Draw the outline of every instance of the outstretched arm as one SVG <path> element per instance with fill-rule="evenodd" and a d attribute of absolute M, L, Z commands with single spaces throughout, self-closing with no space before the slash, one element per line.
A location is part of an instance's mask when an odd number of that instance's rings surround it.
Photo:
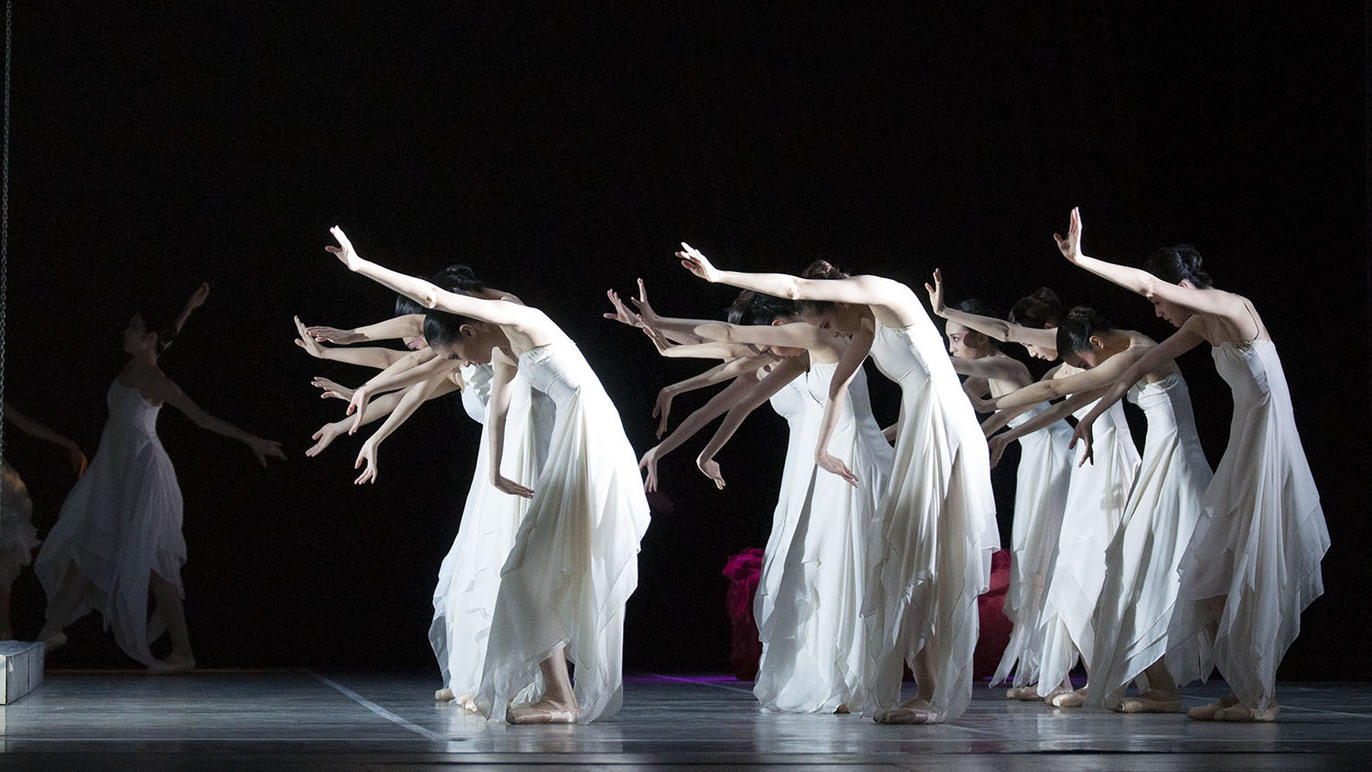
<path fill-rule="evenodd" d="M 293 317 L 298 336 L 295 340 L 296 345 L 315 358 L 383 369 L 394 363 L 408 352 L 381 347 L 337 348 L 321 345 L 316 337 L 311 335 L 298 317 Z"/>
<path fill-rule="evenodd" d="M 453 360 L 439 358 L 431 349 L 422 349 L 403 356 L 394 363 L 365 383 L 355 389 L 351 395 L 345 415 L 352 415 L 362 412 L 371 398 L 378 393 L 407 388 L 432 376 L 446 374 L 457 368 L 459 364 Z M 354 432 L 362 425 L 358 422 L 351 431 Z"/>
<path fill-rule="evenodd" d="M 662 388 L 659 392 L 653 408 L 652 417 L 660 419 L 656 435 L 660 440 L 666 429 L 672 401 L 677 396 L 752 372 L 775 359 L 765 355 L 742 357 L 725 362 L 697 375 Z"/>
<path fill-rule="evenodd" d="M 78 444 L 43 424 L 36 421 L 13 408 L 7 401 L 3 406 L 4 419 L 9 421 L 19 430 L 29 435 L 56 445 L 63 448 L 67 451 L 77 477 L 81 477 L 87 466 L 87 460 Z"/>
<path fill-rule="evenodd" d="M 413 414 L 416 409 L 426 401 L 451 392 L 457 388 L 455 384 L 444 376 L 438 376 L 412 386 L 405 390 L 383 424 L 363 443 L 355 462 L 354 469 L 362 468 L 362 472 L 354 482 L 358 485 L 375 482 L 378 473 L 377 452 L 381 443 Z"/>
<path fill-rule="evenodd" d="M 607 290 L 607 296 L 614 309 L 614 313 L 605 313 L 604 317 L 635 327 L 651 326 L 672 342 L 684 344 L 699 343 L 699 338 L 690 331 L 699 324 L 711 321 L 704 319 L 693 319 L 659 316 L 647 300 L 646 291 L 642 278 L 638 279 L 639 297 L 630 299 L 638 310 L 638 314 L 629 310 L 614 289 Z"/>
<path fill-rule="evenodd" d="M 693 331 L 703 339 L 731 344 L 745 344 L 755 346 L 779 346 L 805 349 L 812 352 L 837 356 L 842 347 L 834 334 L 811 324 L 800 322 L 777 325 L 740 325 L 711 322 L 696 327 Z"/>
<path fill-rule="evenodd" d="M 1070 212 L 1067 237 L 1055 233 L 1054 238 L 1060 251 L 1068 261 L 1115 284 L 1152 300 L 1156 298 L 1184 306 L 1199 313 L 1231 317 L 1235 312 L 1246 313 L 1243 309 L 1235 309 L 1236 297 L 1227 293 L 1182 286 L 1165 281 L 1143 270 L 1109 262 L 1085 255 L 1081 248 L 1083 229 L 1079 209 L 1074 207 Z"/>
<path fill-rule="evenodd" d="M 1067 395 L 1103 389 L 1110 386 L 1127 371 L 1131 370 L 1140 357 L 1140 351 L 1136 346 L 1116 354 L 1095 367 L 1060 377 L 1046 378 L 1009 394 L 980 402 L 990 408 L 999 409 L 1023 406 L 1031 406 L 1043 401 L 1051 401 Z M 1137 378 L 1125 385 L 1125 390 L 1135 382 Z M 1144 371 L 1139 377 L 1146 375 L 1148 371 Z"/>
<path fill-rule="evenodd" d="M 1031 380 L 1027 367 L 1019 361 L 1006 356 L 987 356 L 976 359 L 950 357 L 956 372 L 960 375 L 989 380 L 992 379 L 1024 384 L 1028 384 Z"/>
<path fill-rule="evenodd" d="M 355 424 L 355 418 L 346 417 L 337 421 L 325 424 L 310 437 L 317 442 L 304 452 L 307 457 L 314 457 L 320 454 L 338 437 L 349 433 L 349 429 Z M 404 392 L 389 392 L 370 401 L 362 412 L 362 424 L 371 423 L 389 414 L 399 402 Z"/>
<path fill-rule="evenodd" d="M 436 309 L 459 315 L 483 320 L 496 325 L 518 327 L 530 321 L 532 309 L 510 300 L 492 300 L 451 292 L 425 280 L 388 269 L 358 256 L 341 228 L 334 226 L 331 230 L 340 246 L 327 246 L 326 250 L 332 253 L 352 271 L 371 279 L 393 291 L 411 298 L 427 309 Z"/>
<path fill-rule="evenodd" d="M 339 329 L 321 325 L 307 326 L 305 330 L 308 336 L 319 342 L 328 342 L 339 345 L 386 340 L 412 338 L 422 335 L 424 314 L 410 314 L 391 318 L 374 324 L 352 329 Z"/>
<path fill-rule="evenodd" d="M 854 486 L 860 482 L 853 471 L 840 459 L 828 453 L 828 445 L 842 411 L 847 403 L 846 396 L 852 379 L 867 357 L 874 339 L 874 330 L 869 323 L 864 323 L 863 327 L 852 339 L 839 361 L 831 380 L 828 397 L 821 422 L 819 436 L 815 452 L 816 464 L 827 471 L 837 474 Z"/>
<path fill-rule="evenodd" d="M 841 279 L 806 279 L 793 275 L 777 273 L 753 273 L 718 270 L 702 253 L 683 242 L 682 251 L 677 253 L 683 267 L 710 283 L 720 283 L 785 299 L 836 302 L 896 308 L 901 304 L 897 294 L 903 286 L 894 281 L 873 276 L 857 276 Z"/>
<path fill-rule="evenodd" d="M 1077 393 L 1067 399 L 1052 405 L 1021 425 L 1012 428 L 1008 431 L 991 437 L 988 441 L 990 452 L 990 462 L 992 469 L 996 466 L 1003 454 L 1005 448 L 1009 443 L 1037 430 L 1047 427 L 1071 414 L 1076 410 L 1102 395 L 1104 389 L 1098 389 L 1093 391 Z M 1027 406 L 1018 410 L 1028 410 Z"/>
<path fill-rule="evenodd" d="M 266 440 L 207 413 L 194 402 L 174 383 L 168 379 L 161 378 L 151 386 L 149 396 L 155 401 L 162 401 L 175 407 L 193 421 L 200 428 L 238 440 L 247 445 L 262 466 L 267 466 L 267 458 L 286 458 L 279 442 Z"/>
<path fill-rule="evenodd" d="M 1097 404 L 1088 414 L 1078 421 L 1072 440 L 1073 448 L 1078 441 L 1086 441 L 1086 449 L 1082 462 L 1093 460 L 1091 428 L 1096 419 L 1127 393 L 1130 386 L 1145 374 L 1157 369 L 1203 342 L 1205 338 L 1195 329 L 1203 322 L 1200 317 L 1192 316 L 1176 332 L 1147 352 L 1116 378 L 1104 393 Z"/>
<path fill-rule="evenodd" d="M 798 356 L 784 360 L 762 380 L 754 383 L 738 402 L 731 407 L 715 433 L 697 458 L 697 467 L 715 482 L 718 489 L 722 489 L 725 484 L 714 457 L 733 435 L 747 416 L 804 371 L 805 365 Z"/>
<path fill-rule="evenodd" d="M 640 459 L 639 466 L 646 470 L 645 490 L 652 492 L 658 490 L 657 465 L 659 461 L 715 419 L 745 399 L 758 383 L 749 372 L 736 377 L 732 382 L 691 414 L 674 430 L 656 446 L 648 450 Z"/>
<path fill-rule="evenodd" d="M 955 308 L 949 308 L 945 306 L 941 269 L 936 269 L 933 275 L 934 283 L 925 285 L 934 314 L 1002 342 L 1011 342 L 1051 349 L 1056 349 L 1056 332 L 1051 329 L 1037 329 L 1014 324 L 1002 319 L 965 312 Z"/>
<path fill-rule="evenodd" d="M 174 334 L 179 334 L 192 312 L 204 304 L 208 297 L 210 290 L 208 282 L 202 282 L 192 293 L 180 313 L 174 321 Z"/>

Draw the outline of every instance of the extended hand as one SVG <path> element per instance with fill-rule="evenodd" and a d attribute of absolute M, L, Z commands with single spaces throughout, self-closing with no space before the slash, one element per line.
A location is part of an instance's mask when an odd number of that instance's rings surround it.
<path fill-rule="evenodd" d="M 699 277 L 713 283 L 718 281 L 719 272 L 702 253 L 685 242 L 681 242 L 682 251 L 677 252 L 676 256 L 680 259 L 681 265 L 694 274 Z"/>
<path fill-rule="evenodd" d="M 614 320 L 629 326 L 638 326 L 639 323 L 634 314 L 630 312 L 614 289 L 609 289 L 606 294 L 614 309 L 614 313 L 604 313 L 603 318 Z"/>
<path fill-rule="evenodd" d="M 725 486 L 725 482 L 722 476 L 719 463 L 712 459 L 704 459 L 697 457 L 697 468 L 715 483 L 717 490 L 723 490 Z"/>
<path fill-rule="evenodd" d="M 998 464 L 1008 443 L 1004 435 L 996 435 L 988 440 L 988 446 L 990 454 L 990 468 L 994 469 Z"/>
<path fill-rule="evenodd" d="M 343 421 L 325 424 L 310 437 L 317 442 L 304 452 L 307 457 L 316 457 L 321 453 L 339 436 L 346 433 Z"/>
<path fill-rule="evenodd" d="M 357 415 L 349 430 L 349 434 L 355 434 L 363 424 L 363 420 L 371 395 L 365 384 L 354 391 L 345 413 L 347 415 Z"/>
<path fill-rule="evenodd" d="M 643 279 L 638 277 L 637 284 L 639 293 L 637 297 L 631 297 L 630 302 L 634 305 L 642 319 L 642 321 L 650 325 L 656 324 L 660 317 L 655 311 L 648 301 L 646 293 L 646 287 Z"/>
<path fill-rule="evenodd" d="M 498 490 L 507 494 L 519 496 L 527 499 L 532 498 L 534 491 L 530 488 L 519 484 L 509 479 L 496 472 L 491 484 Z"/>
<path fill-rule="evenodd" d="M 377 477 L 378 469 L 376 457 L 377 446 L 370 437 L 362 446 L 354 465 L 354 469 L 363 468 L 362 472 L 354 481 L 355 485 L 361 485 L 365 483 L 374 483 Z"/>
<path fill-rule="evenodd" d="M 266 440 L 261 438 L 254 437 L 245 442 L 263 467 L 267 467 L 267 459 L 272 457 L 283 461 L 286 457 L 279 442 Z"/>
<path fill-rule="evenodd" d="M 1056 233 L 1053 234 L 1059 250 L 1069 262 L 1076 264 L 1082 256 L 1081 247 L 1081 241 L 1083 229 L 1078 208 L 1074 207 L 1070 212 L 1068 233 L 1065 238 Z"/>
<path fill-rule="evenodd" d="M 325 326 L 305 326 L 306 336 L 320 342 L 328 342 L 339 345 L 345 345 L 365 341 L 364 336 L 351 330 L 346 330 Z"/>
<path fill-rule="evenodd" d="M 327 378 L 317 376 L 311 381 L 311 385 L 322 390 L 321 399 L 326 399 L 333 398 L 352 401 L 351 400 L 355 393 L 354 389 L 342 385 Z"/>
<path fill-rule="evenodd" d="M 857 477 L 846 465 L 842 460 L 826 452 L 817 454 L 816 459 L 816 465 L 827 471 L 840 476 L 851 485 L 857 488 L 859 481 Z"/>
<path fill-rule="evenodd" d="M 310 334 L 307 328 L 301 321 L 297 315 L 293 319 L 298 336 L 295 340 L 296 345 L 304 349 L 306 353 L 313 357 L 322 359 L 325 355 L 323 347 L 319 345 L 316 338 Z"/>
<path fill-rule="evenodd" d="M 1078 442 L 1084 442 L 1084 450 L 1081 461 L 1079 461 L 1078 466 L 1083 465 L 1088 462 L 1094 464 L 1093 455 L 1093 446 L 1092 421 L 1088 420 L 1081 420 L 1076 426 L 1069 448 L 1075 448 Z"/>
<path fill-rule="evenodd" d="M 325 249 L 336 256 L 350 271 L 356 271 L 361 263 L 361 258 L 357 256 L 350 241 L 338 225 L 331 227 L 330 232 L 338 242 L 338 246 L 326 245 Z"/>
<path fill-rule="evenodd" d="M 659 458 L 659 446 L 655 446 L 649 449 L 639 461 L 639 468 L 646 470 L 646 475 L 644 488 L 646 492 L 654 492 L 658 490 L 657 465 Z"/>
<path fill-rule="evenodd" d="M 934 282 L 932 285 L 926 282 L 924 286 L 928 294 L 932 311 L 935 315 L 942 316 L 945 310 L 944 294 L 941 273 L 941 269 L 936 268 L 933 273 L 933 278 Z"/>
<path fill-rule="evenodd" d="M 653 408 L 652 417 L 659 419 L 656 436 L 659 440 L 663 437 L 668 425 L 668 418 L 672 401 L 675 395 L 673 391 L 669 388 L 664 387 L 658 394 Z"/>

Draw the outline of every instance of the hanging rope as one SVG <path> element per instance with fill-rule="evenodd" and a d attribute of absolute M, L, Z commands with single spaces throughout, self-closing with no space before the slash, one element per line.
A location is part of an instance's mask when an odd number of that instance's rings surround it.
<path fill-rule="evenodd" d="M 3 146 L 0 162 L 0 404 L 3 404 L 5 377 L 5 356 L 7 320 L 6 313 L 8 261 L 8 236 L 10 153 L 11 49 L 12 13 L 12 0 L 6 0 L 5 7 L 4 55 L 3 136 L 0 140 Z M 0 416 L 0 456 L 3 455 L 4 444 L 3 420 Z"/>

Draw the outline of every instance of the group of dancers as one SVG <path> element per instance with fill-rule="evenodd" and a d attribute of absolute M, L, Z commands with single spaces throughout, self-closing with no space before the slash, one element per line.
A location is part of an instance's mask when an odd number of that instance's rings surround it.
<path fill-rule="evenodd" d="M 480 450 L 456 539 L 440 568 L 429 637 L 444 680 L 434 698 L 513 723 L 584 723 L 614 715 L 622 700 L 621 659 L 625 604 L 637 583 L 637 556 L 661 462 L 689 437 L 724 416 L 695 463 L 721 489 L 725 479 L 715 456 L 751 412 L 767 401 L 789 424 L 782 479 L 754 611 L 763 647 L 754 693 L 766 711 L 864 714 L 881 723 L 920 724 L 956 720 L 970 704 L 979 596 L 988 589 L 992 554 L 1000 547 L 989 471 L 1010 441 L 1020 441 L 1006 613 L 1015 627 L 992 683 L 1012 682 L 1007 697 L 1133 712 L 1181 712 L 1179 686 L 1220 671 L 1233 693 L 1188 713 L 1199 720 L 1268 721 L 1276 719 L 1275 670 L 1299 630 L 1300 611 L 1322 592 L 1320 562 L 1330 540 L 1299 438 L 1280 361 L 1259 315 L 1248 299 L 1212 287 L 1195 250 L 1182 244 L 1155 251 L 1142 271 L 1085 255 L 1078 211 L 1056 245 L 1069 262 L 1147 298 L 1177 331 L 1161 343 L 1112 325 L 1093 308 L 1067 308 L 1043 288 L 1018 301 L 1005 321 L 972 300 L 949 306 L 939 271 L 925 287 L 933 315 L 946 319 L 947 344 L 915 290 L 892 278 L 847 275 L 822 260 L 797 275 L 725 271 L 685 243 L 676 257 L 695 277 L 741 289 L 725 321 L 659 315 L 642 284 L 627 304 L 611 289 L 609 318 L 642 330 L 663 356 L 718 360 L 708 371 L 662 390 L 655 406 L 660 442 L 637 459 L 613 404 L 576 346 L 549 316 L 455 265 L 421 280 L 364 260 L 338 227 L 328 248 L 347 268 L 399 294 L 394 318 L 351 330 L 296 323 L 297 344 L 311 355 L 380 371 L 356 389 L 318 377 L 324 396 L 348 401 L 345 418 L 319 428 L 309 457 L 369 422 L 382 421 L 357 454 L 358 484 L 376 480 L 379 445 L 425 401 L 458 389 L 468 416 L 482 425 Z M 243 441 L 264 464 L 281 447 L 203 413 L 157 368 L 157 358 L 209 290 L 201 288 L 174 322 L 136 313 L 123 337 L 129 363 L 109 388 L 110 419 L 89 470 L 69 496 L 34 565 L 50 601 L 40 639 L 57 648 L 67 625 L 91 609 L 100 611 L 121 649 L 157 673 L 194 668 L 181 602 L 181 498 L 153 425 L 160 405 L 169 402 L 205 428 Z M 1206 342 L 1235 399 L 1229 444 L 1213 475 L 1201 449 L 1177 355 Z M 884 431 L 873 417 L 863 365 L 868 358 L 901 389 L 899 420 Z M 672 399 L 683 391 L 728 384 L 667 434 Z M 1119 404 L 1125 395 L 1145 412 L 1148 434 L 1140 457 Z M 1034 357 L 1060 362 L 1039 381 L 998 343 L 1018 342 Z M 165 630 L 172 636 L 171 656 L 154 660 L 148 645 Z M 907 665 L 918 683 L 915 698 L 900 700 Z M 1089 678 L 1075 690 L 1068 674 L 1080 661 Z M 406 350 L 353 344 L 402 339 Z"/>

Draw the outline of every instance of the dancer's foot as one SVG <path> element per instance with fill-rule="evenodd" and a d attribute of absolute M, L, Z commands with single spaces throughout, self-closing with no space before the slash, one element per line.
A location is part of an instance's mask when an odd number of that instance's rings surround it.
<path fill-rule="evenodd" d="M 843 703 L 836 707 L 833 714 L 840 715 L 846 715 L 850 713 L 850 709 L 846 703 Z"/>
<path fill-rule="evenodd" d="M 166 675 L 188 673 L 195 669 L 196 663 L 193 655 L 173 652 L 164 660 L 154 660 L 153 664 L 149 666 L 148 671 L 149 675 Z"/>
<path fill-rule="evenodd" d="M 1046 702 L 1054 707 L 1063 708 L 1075 708 L 1082 707 L 1086 701 L 1086 688 L 1076 689 L 1078 690 L 1057 692 L 1049 698 L 1044 698 Z"/>
<path fill-rule="evenodd" d="M 507 721 L 511 724 L 575 724 L 579 717 L 579 708 L 574 705 L 569 705 L 544 699 L 536 703 L 510 708 L 507 713 Z"/>
<path fill-rule="evenodd" d="M 1117 712 L 1128 713 L 1179 713 L 1183 712 L 1182 702 L 1179 694 L 1162 692 L 1155 690 L 1149 690 L 1131 698 L 1125 698 L 1119 706 L 1112 709 Z"/>
<path fill-rule="evenodd" d="M 937 717 L 930 703 L 926 700 L 916 698 L 903 703 L 896 707 L 876 712 L 874 722 L 881 724 L 919 724 L 936 723 Z"/>
<path fill-rule="evenodd" d="M 440 702 L 450 702 L 454 700 L 455 696 L 451 689 L 445 687 L 435 691 L 434 696 L 434 700 Z"/>
<path fill-rule="evenodd" d="M 55 651 L 66 645 L 68 641 L 67 636 L 62 632 L 57 632 L 45 638 L 40 638 L 40 642 L 45 643 L 45 657 L 50 655 Z"/>
<path fill-rule="evenodd" d="M 1217 720 L 1217 715 L 1220 711 L 1234 706 L 1238 704 L 1238 698 L 1232 694 L 1229 694 L 1217 701 L 1204 706 L 1193 708 L 1187 714 L 1190 719 L 1202 721 L 1210 721 Z"/>
<path fill-rule="evenodd" d="M 1215 713 L 1213 720 L 1227 722 L 1276 722 L 1279 712 L 1279 706 L 1274 705 L 1263 711 L 1255 711 L 1241 703 L 1221 709 Z"/>
<path fill-rule="evenodd" d="M 1028 685 L 1030 686 L 1014 687 L 1007 689 L 1006 695 L 1006 699 L 1010 700 L 1025 701 L 1041 701 L 1044 699 L 1038 695 L 1036 685 Z"/>

